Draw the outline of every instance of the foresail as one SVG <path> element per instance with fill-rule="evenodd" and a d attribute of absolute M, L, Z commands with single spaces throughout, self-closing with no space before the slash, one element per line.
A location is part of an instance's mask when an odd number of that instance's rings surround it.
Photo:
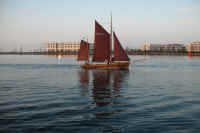
<path fill-rule="evenodd" d="M 89 43 L 85 41 L 81 40 L 80 47 L 78 54 L 78 59 L 76 60 L 81 61 L 87 61 L 89 58 Z"/>
<path fill-rule="evenodd" d="M 103 62 L 107 60 L 110 60 L 110 53 L 111 55 L 110 48 L 110 35 L 96 20 L 95 22 L 95 35 L 94 44 L 93 57 L 92 61 L 95 62 Z"/>
<path fill-rule="evenodd" d="M 130 60 L 128 56 L 123 48 L 120 43 L 115 33 L 113 33 L 114 37 L 114 56 L 113 61 L 129 61 Z"/>

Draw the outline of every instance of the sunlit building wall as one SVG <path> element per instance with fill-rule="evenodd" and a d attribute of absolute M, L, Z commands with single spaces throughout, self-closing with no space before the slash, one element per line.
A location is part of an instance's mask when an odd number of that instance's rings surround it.
<path fill-rule="evenodd" d="M 64 51 L 73 51 L 78 52 L 78 51 L 80 48 L 80 43 L 71 43 L 65 42 L 64 45 Z"/>
<path fill-rule="evenodd" d="M 182 44 L 145 44 L 141 46 L 140 49 L 142 51 L 166 51 L 171 52 L 180 51 L 184 51 L 185 50 L 185 46 Z"/>
<path fill-rule="evenodd" d="M 192 42 L 192 43 L 186 46 L 186 50 L 189 52 L 200 52 L 200 42 Z"/>
<path fill-rule="evenodd" d="M 50 52 L 56 52 L 57 50 L 57 42 L 55 41 L 50 41 L 49 40 L 48 45 L 47 51 Z"/>
<path fill-rule="evenodd" d="M 164 51 L 174 52 L 181 51 L 185 51 L 185 46 L 182 44 L 164 44 L 163 46 L 162 44 L 161 50 Z"/>
<path fill-rule="evenodd" d="M 141 46 L 140 50 L 143 51 L 160 51 L 162 46 L 161 44 L 145 44 Z"/>
<path fill-rule="evenodd" d="M 61 42 L 50 41 L 49 43 L 48 41 L 48 49 L 47 47 L 48 52 L 66 52 L 70 51 L 74 52 L 78 52 L 78 51 L 80 48 L 80 43 L 79 42 L 73 43 L 75 42 L 70 43 L 72 42 L 63 42 L 65 43 Z"/>

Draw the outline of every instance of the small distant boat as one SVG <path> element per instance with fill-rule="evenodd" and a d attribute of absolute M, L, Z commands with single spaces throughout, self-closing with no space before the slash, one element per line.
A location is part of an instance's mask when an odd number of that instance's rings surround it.
<path fill-rule="evenodd" d="M 80 65 L 82 68 L 89 69 L 121 69 L 128 68 L 130 63 L 130 59 L 129 58 L 118 39 L 115 33 L 116 32 L 112 32 L 112 15 L 111 18 L 111 31 L 109 34 L 95 19 L 95 30 L 94 47 L 92 55 L 92 61 L 89 60 L 89 44 L 87 41 L 81 40 L 80 47 L 80 49 L 78 53 L 78 61 L 85 61 L 85 63 Z M 114 40 L 114 56 L 112 56 L 112 40 Z"/>

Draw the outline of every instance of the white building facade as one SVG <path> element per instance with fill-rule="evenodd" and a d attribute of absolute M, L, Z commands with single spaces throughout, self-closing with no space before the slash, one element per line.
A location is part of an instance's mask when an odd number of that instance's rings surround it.
<path fill-rule="evenodd" d="M 141 46 L 140 50 L 143 51 L 166 51 L 170 52 L 183 51 L 185 50 L 185 46 L 182 44 L 145 44 Z"/>
<path fill-rule="evenodd" d="M 192 43 L 186 46 L 186 50 L 189 52 L 200 52 L 200 42 L 192 42 Z"/>
<path fill-rule="evenodd" d="M 80 48 L 80 43 L 78 42 L 79 43 L 69 42 L 62 42 L 50 41 L 49 43 L 48 41 L 48 46 L 47 51 L 50 52 L 78 52 Z"/>

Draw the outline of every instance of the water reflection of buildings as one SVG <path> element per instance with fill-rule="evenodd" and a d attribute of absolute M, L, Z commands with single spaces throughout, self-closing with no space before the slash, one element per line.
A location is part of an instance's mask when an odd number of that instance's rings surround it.
<path fill-rule="evenodd" d="M 79 72 L 81 92 L 88 90 L 89 92 L 91 88 L 92 93 L 92 97 L 93 101 L 97 108 L 102 108 L 100 112 L 97 112 L 95 113 L 96 117 L 102 117 L 110 115 L 116 113 L 120 112 L 124 109 L 120 108 L 113 108 L 113 106 L 120 104 L 121 104 L 120 100 L 122 100 L 119 98 L 122 98 L 121 90 L 120 89 L 125 80 L 129 73 L 129 70 L 87 70 L 81 69 L 81 71 Z M 89 85 L 89 78 L 91 78 L 92 84 L 93 85 Z M 103 109 L 106 108 L 105 110 Z"/>

